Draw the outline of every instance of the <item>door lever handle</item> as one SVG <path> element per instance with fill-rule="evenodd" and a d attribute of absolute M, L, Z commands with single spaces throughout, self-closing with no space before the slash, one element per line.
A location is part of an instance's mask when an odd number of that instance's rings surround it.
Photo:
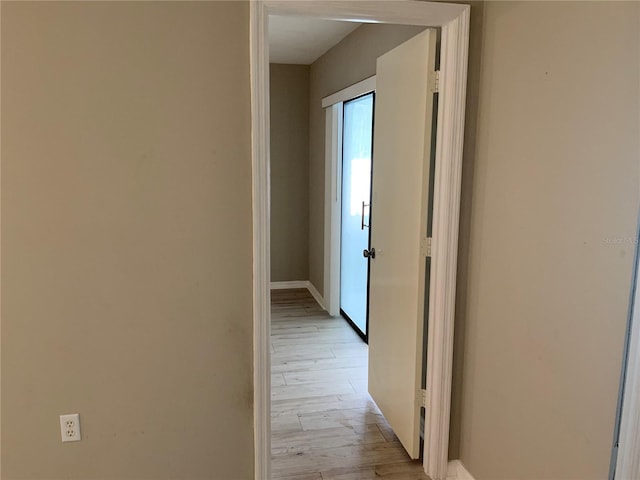
<path fill-rule="evenodd" d="M 365 249 L 363 251 L 363 256 L 366 258 L 375 259 L 375 248 L 371 247 L 373 248 L 367 249 L 369 250 Z"/>

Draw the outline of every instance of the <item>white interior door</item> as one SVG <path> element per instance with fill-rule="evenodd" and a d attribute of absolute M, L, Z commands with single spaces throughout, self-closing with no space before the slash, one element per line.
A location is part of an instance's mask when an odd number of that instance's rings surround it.
<path fill-rule="evenodd" d="M 370 258 L 369 391 L 411 458 L 418 458 L 420 442 L 420 403 L 418 393 L 421 387 L 426 255 L 426 237 L 433 98 L 432 84 L 435 61 L 436 35 L 435 30 L 427 30 L 378 58 L 377 72 L 373 164 L 373 192 L 371 226 L 371 245 L 375 250 L 375 258 Z"/>

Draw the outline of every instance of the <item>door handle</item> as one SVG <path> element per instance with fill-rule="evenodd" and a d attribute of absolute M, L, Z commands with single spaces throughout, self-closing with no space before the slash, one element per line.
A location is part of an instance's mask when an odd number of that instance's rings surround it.
<path fill-rule="evenodd" d="M 365 207 L 370 207 L 370 204 L 366 204 L 363 200 L 362 202 L 361 219 L 361 230 L 364 230 L 365 227 L 369 227 L 371 225 L 366 225 L 364 222 L 364 215 Z"/>
<path fill-rule="evenodd" d="M 375 248 L 371 247 L 373 248 L 367 249 L 369 250 L 365 249 L 363 251 L 363 256 L 366 258 L 375 259 Z"/>

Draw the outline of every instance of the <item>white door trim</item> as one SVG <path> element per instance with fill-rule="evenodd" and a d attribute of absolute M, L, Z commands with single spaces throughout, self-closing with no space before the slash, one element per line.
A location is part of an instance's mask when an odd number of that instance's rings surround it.
<path fill-rule="evenodd" d="M 342 128 L 344 103 L 340 101 L 325 109 L 325 189 L 324 228 L 324 281 L 323 292 L 329 314 L 336 317 L 340 314 L 340 296 L 341 224 L 342 144 Z"/>
<path fill-rule="evenodd" d="M 453 334 L 461 177 L 470 9 L 468 5 L 402 0 L 393 2 L 257 0 L 250 2 L 250 60 L 251 76 L 253 204 L 254 340 L 254 438 L 255 478 L 261 480 L 270 479 L 270 383 L 269 226 L 269 77 L 268 14 L 307 16 L 338 20 L 442 27 L 440 78 L 434 195 L 434 215 L 429 315 L 427 391 L 427 428 L 425 432 L 425 473 L 435 480 L 444 480 L 447 475 L 450 402 L 453 349 Z"/>
<path fill-rule="evenodd" d="M 464 135 L 470 6 L 455 18 L 442 26 L 441 45 L 439 97 L 438 102 L 432 240 L 431 254 L 430 295 L 427 355 L 426 401 L 424 443 L 424 458 L 425 472 L 434 480 L 446 479 L 450 417 L 455 304 L 462 162 Z"/>
<path fill-rule="evenodd" d="M 359 82 L 345 88 L 322 99 L 321 104 L 322 108 L 328 107 L 340 102 L 344 102 L 356 97 L 375 91 L 376 87 L 376 76 L 374 75 Z"/>

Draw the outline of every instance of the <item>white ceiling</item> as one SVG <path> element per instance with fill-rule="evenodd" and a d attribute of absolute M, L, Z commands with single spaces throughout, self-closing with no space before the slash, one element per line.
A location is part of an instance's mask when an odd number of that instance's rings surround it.
<path fill-rule="evenodd" d="M 297 64 L 308 65 L 312 63 L 359 26 L 361 23 L 324 20 L 305 17 L 269 16 L 269 35 L 270 63 Z"/>

